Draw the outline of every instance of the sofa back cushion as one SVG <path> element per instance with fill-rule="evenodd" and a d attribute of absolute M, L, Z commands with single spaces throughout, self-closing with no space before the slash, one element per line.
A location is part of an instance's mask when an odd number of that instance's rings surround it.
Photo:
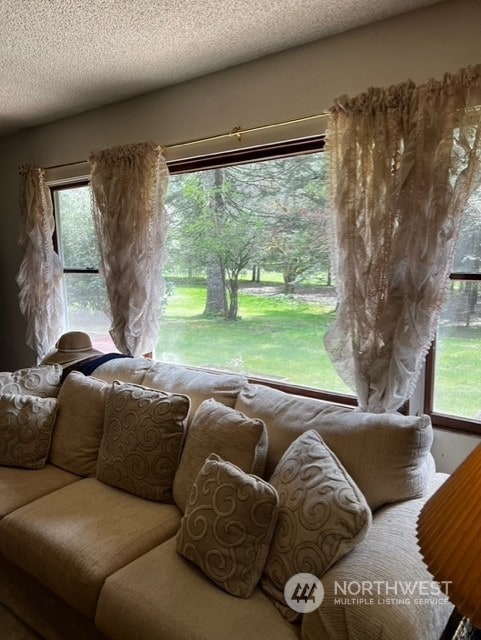
<path fill-rule="evenodd" d="M 57 397 L 60 388 L 63 369 L 58 363 L 54 365 L 43 365 L 35 367 L 24 368 L 13 372 L 0 372 L 0 393 L 21 394 L 43 397 Z"/>
<path fill-rule="evenodd" d="M 150 359 L 142 357 L 124 357 L 109 360 L 96 367 L 94 371 L 94 376 L 99 379 L 109 383 L 116 381 L 116 380 L 136 384 L 142 384 L 146 371 L 152 367 L 153 361 Z"/>
<path fill-rule="evenodd" d="M 239 391 L 247 382 L 245 377 L 234 374 L 228 374 L 200 371 L 173 364 L 167 364 L 155 362 L 150 369 L 146 371 L 142 384 L 151 388 L 188 395 L 191 401 L 191 405 L 189 421 L 201 403 L 206 399 L 213 398 L 218 402 L 233 408 Z"/>
<path fill-rule="evenodd" d="M 259 475 L 263 474 L 267 449 L 267 437 L 265 425 L 261 420 L 247 417 L 239 412 L 212 399 L 204 401 L 197 410 L 191 424 L 188 428 L 182 455 L 174 480 L 174 498 L 177 505 L 181 510 L 185 510 L 195 480 L 209 455 L 214 452 L 224 460 L 236 465 L 244 472 Z"/>
<path fill-rule="evenodd" d="M 102 381 L 73 370 L 65 379 L 58 396 L 58 410 L 52 440 L 50 455 L 50 462 L 60 468 L 81 476 L 95 476 L 98 452 L 102 436 L 107 395 L 110 385 Z"/>
<path fill-rule="evenodd" d="M 97 478 L 105 483 L 148 499 L 171 503 L 174 477 L 180 455 L 184 432 L 185 421 L 189 408 L 189 398 L 183 395 L 172 394 L 127 383 L 114 382 L 108 393 L 105 415 L 104 430 L 100 446 L 96 474 Z"/>
<path fill-rule="evenodd" d="M 13 394 L 0 394 L 0 465 L 11 466 L 32 469 L 40 469 L 44 467 L 49 453 L 51 439 L 57 408 L 57 400 L 53 398 L 41 398 L 36 396 Z"/>
<path fill-rule="evenodd" d="M 261 385 L 245 385 L 238 397 L 236 408 L 246 415 L 263 420 L 267 428 L 269 444 L 265 477 L 269 479 L 282 455 L 293 441 L 304 431 L 312 429 L 319 433 L 328 447 L 333 451 L 362 492 L 373 511 L 383 504 L 421 496 L 425 490 L 430 477 L 431 463 L 429 453 L 433 438 L 431 422 L 428 416 L 406 416 L 396 413 L 372 414 L 338 407 L 316 400 L 292 395 Z"/>

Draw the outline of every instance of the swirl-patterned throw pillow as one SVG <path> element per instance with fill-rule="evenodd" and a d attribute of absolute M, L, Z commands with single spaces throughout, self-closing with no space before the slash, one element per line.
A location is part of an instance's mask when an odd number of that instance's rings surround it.
<path fill-rule="evenodd" d="M 288 607 L 284 598 L 284 587 L 288 580 L 297 573 L 310 573 L 320 578 L 339 559 L 363 540 L 371 524 L 371 511 L 363 495 L 337 458 L 324 443 L 316 431 L 309 430 L 294 441 L 278 463 L 270 482 L 277 490 L 279 497 L 279 515 L 261 583 L 262 588 L 288 620 L 296 621 L 300 615 Z"/>
<path fill-rule="evenodd" d="M 49 452 L 52 432 L 54 426 L 57 408 L 57 400 L 53 398 L 41 398 L 37 396 L 10 394 L 0 394 L 0 465 L 11 466 L 32 469 L 44 468 Z"/>
<path fill-rule="evenodd" d="M 35 367 L 26 368 L 11 372 L 0 372 L 0 393 L 5 394 L 27 395 L 43 397 L 56 397 L 60 389 L 63 369 L 58 363 L 53 365 L 42 365 Z"/>
<path fill-rule="evenodd" d="M 177 551 L 198 566 L 216 584 L 232 595 L 244 598 L 249 597 L 261 577 L 277 518 L 278 508 L 277 492 L 270 484 L 255 476 L 247 474 L 231 463 L 224 461 L 215 454 L 210 454 L 195 481 L 177 537 Z"/>
<path fill-rule="evenodd" d="M 174 482 L 174 499 L 179 508 L 184 511 L 194 482 L 206 459 L 211 453 L 215 453 L 225 460 L 231 462 L 241 468 L 244 472 L 262 476 L 264 470 L 267 451 L 267 433 L 264 423 L 260 420 L 247 417 L 242 413 L 211 398 L 204 401 L 198 408 L 188 429 L 183 451 Z"/>
<path fill-rule="evenodd" d="M 114 382 L 107 397 L 103 437 L 100 446 L 96 474 L 97 478 L 107 484 L 117 487 L 144 498 L 163 502 L 172 503 L 172 490 L 175 473 L 180 455 L 185 423 L 189 408 L 189 400 L 187 396 L 172 394 L 126 383 Z"/>

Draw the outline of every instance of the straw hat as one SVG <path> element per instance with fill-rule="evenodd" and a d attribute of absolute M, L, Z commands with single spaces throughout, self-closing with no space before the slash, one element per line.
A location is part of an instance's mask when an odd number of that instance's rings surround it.
<path fill-rule="evenodd" d="M 41 362 L 41 364 L 53 364 L 70 365 L 82 360 L 98 355 L 102 355 L 102 352 L 94 349 L 89 335 L 80 331 L 70 331 L 62 335 L 57 342 L 55 350 L 48 354 Z"/>

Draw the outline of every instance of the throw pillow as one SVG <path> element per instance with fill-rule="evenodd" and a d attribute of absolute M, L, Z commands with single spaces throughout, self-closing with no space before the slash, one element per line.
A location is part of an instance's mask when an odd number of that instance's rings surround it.
<path fill-rule="evenodd" d="M 57 397 L 60 388 L 63 368 L 58 364 L 53 365 L 45 365 L 21 369 L 13 372 L 0 372 L 0 393 L 5 394 L 29 395 L 43 397 Z"/>
<path fill-rule="evenodd" d="M 159 391 L 128 383 L 114 382 L 109 392 L 106 404 L 104 430 L 100 446 L 96 474 L 98 479 L 108 484 L 125 490 L 138 496 L 163 502 L 172 502 L 172 485 L 180 454 L 184 430 L 184 422 L 189 410 L 189 400 L 186 396 Z"/>
<path fill-rule="evenodd" d="M 278 501 L 276 490 L 262 479 L 245 473 L 234 465 L 221 459 L 215 454 L 210 454 L 195 481 L 177 537 L 177 551 L 198 566 L 216 584 L 232 595 L 244 598 L 249 597 L 259 580 L 264 566 L 277 517 Z"/>
<path fill-rule="evenodd" d="M 284 598 L 284 588 L 288 580 L 297 573 L 311 573 L 319 578 L 339 559 L 363 540 L 371 524 L 371 511 L 364 497 L 335 455 L 329 450 L 317 432 L 310 430 L 295 440 L 282 457 L 270 481 L 279 494 L 279 515 L 261 584 L 263 589 L 286 618 L 291 621 L 297 620 L 300 614 L 288 607 Z"/>
<path fill-rule="evenodd" d="M 92 377 L 88 377 L 76 371 L 72 371 L 65 379 L 58 396 L 58 408 L 52 440 L 49 459 L 55 465 L 67 471 L 82 476 L 95 476 L 96 467 L 99 448 L 103 432 L 105 411 L 107 396 L 110 386 L 103 382 Z"/>
<path fill-rule="evenodd" d="M 261 476 L 264 470 L 267 447 L 267 435 L 264 423 L 260 420 L 248 418 L 239 412 L 212 399 L 208 399 L 201 403 L 194 416 L 191 424 L 187 432 L 184 448 L 174 482 L 174 499 L 179 508 L 184 511 L 194 482 L 207 457 L 212 453 L 218 454 L 221 458 L 238 466 L 245 472 Z"/>
<path fill-rule="evenodd" d="M 36 396 L 9 394 L 0 394 L 0 465 L 19 467 L 30 469 L 39 469 L 44 467 L 48 456 L 57 407 L 57 400 L 53 398 L 41 398 Z"/>

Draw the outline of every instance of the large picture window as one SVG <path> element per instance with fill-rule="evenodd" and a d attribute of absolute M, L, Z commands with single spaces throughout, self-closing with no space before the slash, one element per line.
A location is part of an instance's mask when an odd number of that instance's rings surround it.
<path fill-rule="evenodd" d="M 214 162 L 172 166 L 166 200 L 169 221 L 168 260 L 164 274 L 167 286 L 163 314 L 155 356 L 159 360 L 240 373 L 282 386 L 300 386 L 312 390 L 324 390 L 336 398 L 350 393 L 335 371 L 323 347 L 323 336 L 333 317 L 336 305 L 335 283 L 330 272 L 327 229 L 325 156 L 322 151 L 322 140 L 318 139 L 307 148 L 285 158 L 286 149 L 276 150 L 279 156 L 261 160 L 242 157 L 235 163 L 215 157 Z M 93 224 L 90 186 L 85 183 L 54 188 L 55 210 L 58 224 L 59 250 L 64 265 L 67 327 L 90 332 L 95 346 L 103 350 L 114 350 L 108 334 L 107 298 L 99 267 Z"/>

